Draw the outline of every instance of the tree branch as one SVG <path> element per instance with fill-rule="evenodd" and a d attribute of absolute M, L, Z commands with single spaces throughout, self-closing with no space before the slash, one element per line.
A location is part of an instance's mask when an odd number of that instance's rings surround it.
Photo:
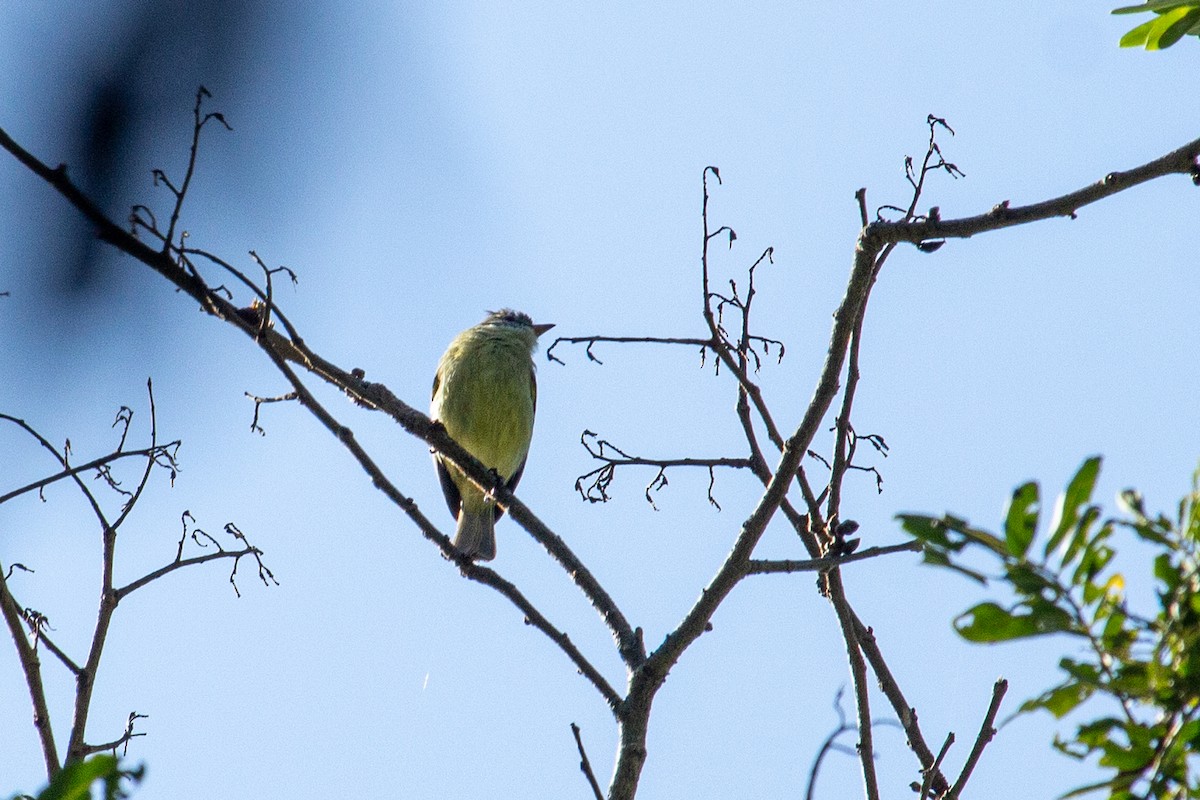
<path fill-rule="evenodd" d="M 24 632 L 21 610 L 9 591 L 6 574 L 0 569 L 0 609 L 13 640 L 29 692 L 33 709 L 33 723 L 38 735 L 46 767 L 47 779 L 52 781 L 61 769 L 53 733 L 45 691 L 42 681 L 40 660 L 36 651 L 30 644 Z"/>
<path fill-rule="evenodd" d="M 689 337 L 660 337 L 650 336 L 630 337 L 596 335 L 592 336 L 566 337 L 558 337 L 546 348 L 545 355 L 548 360 L 562 364 L 566 364 L 552 352 L 560 344 L 574 344 L 587 343 L 585 354 L 589 361 L 599 364 L 605 363 L 593 353 L 593 346 L 600 342 L 630 344 L 634 343 L 655 344 L 685 345 L 703 348 L 716 349 L 712 340 Z"/>
<path fill-rule="evenodd" d="M 922 770 L 924 777 L 919 787 L 914 783 L 913 788 L 918 791 L 918 800 L 924 800 L 931 795 L 931 788 L 935 787 L 937 779 L 941 774 L 940 767 L 949 749 L 955 741 L 955 734 L 949 731 L 937 755 L 933 760 L 930 767 Z M 935 790 L 939 797 L 942 790 Z"/>
<path fill-rule="evenodd" d="M 577 724 L 572 722 L 570 727 L 574 737 L 581 760 L 580 764 L 580 768 L 587 780 L 596 800 L 604 800 L 601 789 L 592 769 L 581 738 L 581 730 Z"/>
<path fill-rule="evenodd" d="M 1012 206 L 1007 199 L 983 214 L 956 219 L 943 220 L 937 215 L 918 221 L 875 221 L 866 226 L 867 238 L 873 241 L 920 243 L 936 239 L 967 238 L 978 234 L 1057 217 L 1075 218 L 1079 209 L 1146 182 L 1172 174 L 1186 174 L 1192 176 L 1194 182 L 1200 182 L 1200 137 L 1163 156 L 1128 170 L 1109 173 L 1097 182 L 1061 196 L 1024 206 Z"/>
<path fill-rule="evenodd" d="M 497 502 L 540 543 L 585 594 L 610 629 L 623 660 L 630 670 L 645 659 L 644 643 L 612 599 L 564 542 L 538 519 L 494 474 L 449 437 L 444 428 L 403 402 L 381 384 L 366 381 L 361 371 L 347 372 L 312 352 L 288 322 L 289 338 L 264 325 L 265 313 L 284 320 L 268 294 L 256 289 L 256 296 L 266 304 L 241 310 L 214 289 L 210 289 L 198 273 L 171 257 L 171 251 L 183 255 L 182 250 L 155 251 L 114 223 L 67 178 L 65 165 L 53 170 L 25 150 L 0 127 L 0 145 L 60 193 L 96 227 L 98 238 L 144 263 L 200 304 L 203 311 L 238 328 L 257 343 L 298 391 L 296 376 L 286 367 L 285 360 L 296 363 L 341 390 L 361 406 L 388 414 L 410 433 L 459 466 L 469 478 L 495 497 Z M 414 520 L 425 535 L 438 543 L 436 529 L 416 511 L 416 504 L 383 478 L 382 473 L 354 439 L 353 434 L 317 405 L 306 389 L 299 399 L 352 454 L 381 490 Z"/>
<path fill-rule="evenodd" d="M 565 633 L 552 626 L 544 615 L 511 583 L 492 570 L 463 555 L 424 515 L 413 500 L 401 492 L 386 476 L 355 437 L 352 430 L 338 421 L 313 395 L 280 354 L 269 347 L 270 340 L 264 339 L 264 350 L 291 385 L 298 401 L 324 425 L 351 454 L 372 480 L 372 484 L 407 514 L 423 535 L 438 547 L 446 559 L 455 563 L 465 577 L 495 589 L 524 613 L 526 621 L 548 636 L 572 661 L 581 673 L 594 685 L 614 711 L 620 703 L 620 697 L 599 672 L 582 654 Z M 535 538 L 541 541 L 539 535 L 552 538 L 550 545 L 559 557 L 575 558 L 565 544 L 514 498 L 509 510 Z M 442 426 L 429 423 L 431 439 L 440 432 L 447 442 L 447 453 L 451 444 L 465 457 L 463 462 L 488 477 L 481 485 L 496 483 L 495 472 L 486 469 L 449 438 Z M 582 577 L 573 576 L 578 584 Z M 496 490 L 497 500 L 503 502 Z M 596 583 L 594 588 L 603 592 Z"/>
<path fill-rule="evenodd" d="M 994 684 L 992 698 L 971 751 L 961 772 L 946 798 L 950 800 L 960 797 L 983 751 L 993 738 L 996 732 L 993 726 L 1004 696 L 1008 688 L 1008 683 L 1006 679 L 1000 678 Z"/>
<path fill-rule="evenodd" d="M 0 495 L 0 505 L 19 496 L 35 490 L 41 491 L 48 486 L 63 479 L 103 467 L 122 459 L 133 457 L 148 457 L 156 455 L 149 449 L 136 450 L 115 452 L 92 460 L 85 464 L 74 466 L 53 475 Z M 178 441 L 157 447 L 159 453 L 167 453 Z M 0 413 L 0 419 L 14 420 L 12 418 Z"/>
<path fill-rule="evenodd" d="M 927 744 L 919 726 L 916 709 L 909 704 L 886 662 L 876 640 L 873 630 L 867 626 L 855 615 L 854 620 L 857 640 L 861 649 L 878 681 L 881 690 L 897 715 L 898 721 L 905 732 L 909 746 L 916 755 L 922 767 L 930 776 L 931 786 L 936 793 L 946 792 L 951 786 L 940 770 L 937 760 Z"/>
<path fill-rule="evenodd" d="M 746 575 L 808 572 L 824 570 L 854 562 L 901 552 L 921 552 L 924 546 L 918 539 L 894 545 L 873 547 L 843 556 L 834 556 L 805 560 L 771 560 L 751 559 L 747 562 Z"/>

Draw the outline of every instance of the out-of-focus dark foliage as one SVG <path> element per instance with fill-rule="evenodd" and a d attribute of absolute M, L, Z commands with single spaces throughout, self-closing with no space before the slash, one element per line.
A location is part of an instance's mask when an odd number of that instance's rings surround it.
<path fill-rule="evenodd" d="M 212 85 L 236 84 L 263 15 L 260 0 L 143 0 L 115 4 L 109 24 L 92 30 L 91 48 L 64 48 L 65 62 L 56 71 L 64 81 L 47 87 L 49 107 L 61 109 L 59 121 L 70 137 L 65 159 L 72 178 L 115 219 L 123 219 L 149 183 L 149 172 L 131 169 L 134 155 L 147 144 L 161 125 L 178 119 L 171 111 L 201 83 Z M 111 252 L 93 238 L 91 230 L 79 225 L 75 239 L 64 244 L 68 251 L 52 263 L 61 273 L 51 284 L 60 287 L 62 299 L 74 303 L 110 284 Z M 60 234 L 60 222 L 48 219 L 44 223 Z M 56 234 L 45 239 L 62 239 Z"/>

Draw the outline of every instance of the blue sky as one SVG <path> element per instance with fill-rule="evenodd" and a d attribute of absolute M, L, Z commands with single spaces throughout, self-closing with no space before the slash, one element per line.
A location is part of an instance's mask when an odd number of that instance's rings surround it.
<path fill-rule="evenodd" d="M 1047 198 L 1155 157 L 1200 135 L 1197 113 L 1179 89 L 1197 65 L 1194 41 L 1155 55 L 1115 47 L 1130 18 L 1109 18 L 1105 4 L 796 4 L 424 5 L 365 2 L 316 10 L 249 2 L 244 19 L 203 20 L 164 10 L 174 45 L 140 54 L 132 89 L 149 109 L 114 206 L 167 203 L 148 171 L 182 172 L 196 84 L 205 83 L 235 131 L 207 130 L 184 222 L 193 242 L 250 268 L 249 249 L 300 274 L 280 300 L 316 351 L 424 408 L 437 359 L 452 336 L 494 307 L 517 306 L 562 334 L 698 335 L 701 169 L 720 166 L 709 215 L 740 234 L 733 250 L 713 254 L 718 279 L 737 278 L 767 245 L 776 261 L 759 272 L 759 332 L 786 341 L 788 356 L 759 375 L 777 421 L 793 428 L 812 392 L 859 225 L 854 190 L 866 186 L 871 206 L 907 201 L 902 158 L 922 155 L 930 112 L 955 127 L 941 146 L 967 177 L 935 179 L 925 201 L 948 217 Z M 111 417 L 123 403 L 145 420 L 145 379 L 153 377 L 161 431 L 184 441 L 180 479 L 143 500 L 120 543 L 118 571 L 130 579 L 172 558 L 184 508 L 211 531 L 232 520 L 262 548 L 281 585 L 267 590 L 243 573 L 236 599 L 220 566 L 189 571 L 135 594 L 117 613 L 92 714 L 91 739 L 118 735 L 130 710 L 150 715 L 130 754 L 151 770 L 138 798 L 285 795 L 586 796 L 568 724 L 577 721 L 602 779 L 610 768 L 616 730 L 602 701 L 559 652 L 494 592 L 464 581 L 374 489 L 325 432 L 297 407 L 273 406 L 254 435 L 245 393 L 278 394 L 284 386 L 245 339 L 201 314 L 143 267 L 101 250 L 105 278 L 74 294 L 46 280 L 78 226 L 63 203 L 6 157 L 0 166 L 0 325 L 0 408 L 91 455 L 112 444 Z M 1155 509 L 1171 507 L 1197 464 L 1196 189 L 1182 176 L 1139 188 L 1065 219 L 948 244 L 933 256 L 901 248 L 885 269 L 868 311 L 856 425 L 889 441 L 881 496 L 869 477 L 850 481 L 845 505 L 869 545 L 901 541 L 895 513 L 953 511 L 994 527 L 1012 486 L 1037 478 L 1051 495 L 1090 453 L 1105 455 L 1101 496 L 1137 484 Z M 710 579 L 757 494 L 747 475 L 718 476 L 719 513 L 705 502 L 706 474 L 673 473 L 654 510 L 641 497 L 652 471 L 620 473 L 609 505 L 580 503 L 573 479 L 593 467 L 577 440 L 587 428 L 640 455 L 742 455 L 729 381 L 701 369 L 694 350 L 600 346 L 601 367 L 566 349 L 566 367 L 539 360 L 539 422 L 520 496 L 573 547 L 655 645 Z M 657 701 L 641 796 L 791 796 L 802 790 L 814 752 L 835 722 L 831 699 L 849 680 L 835 619 L 808 576 L 770 576 L 743 583 L 675 669 Z M 962 764 L 998 674 L 1011 679 L 1007 711 L 1052 683 L 1063 640 L 980 649 L 957 640 L 949 621 L 981 594 L 902 555 L 846 568 L 844 580 L 860 614 L 874 628 L 932 743 L 957 732 L 948 764 Z M 0 23 L 0 125 L 47 162 L 68 161 L 81 76 L 125 39 L 142 3 L 44 3 L 8 9 Z M 0 507 L 0 560 L 38 569 L 13 585 L 21 600 L 50 615 L 58 642 L 81 653 L 90 630 L 99 537 L 82 503 L 65 488 Z M 617 685 L 624 676 L 602 624 L 571 584 L 509 520 L 500 524 L 498 570 L 519 584 Z M 1057 796 L 1093 774 L 1049 751 L 1052 723 L 1029 717 L 1003 729 L 972 779 L 979 794 Z M 323 389 L 321 396 L 423 509 L 450 529 L 425 445 Z M 39 785 L 41 762 L 15 657 L 0 648 L 0 793 Z M 1 440 L 0 491 L 51 470 L 48 460 L 7 429 Z M 877 732 L 884 793 L 904 793 L 917 768 L 897 730 Z M 860 791 L 856 761 L 836 756 L 824 766 L 818 797 Z M 759 553 L 795 557 L 799 546 L 773 526 Z M 56 727 L 65 730 L 69 681 L 52 670 Z M 1149 571 L 1130 550 L 1130 584 Z M 205 39 L 234 27 L 221 50 Z"/>

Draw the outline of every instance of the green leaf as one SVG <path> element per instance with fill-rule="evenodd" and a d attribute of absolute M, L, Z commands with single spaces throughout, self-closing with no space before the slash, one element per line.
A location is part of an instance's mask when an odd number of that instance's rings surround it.
<path fill-rule="evenodd" d="M 1149 0 L 1148 2 L 1135 6 L 1127 6 L 1114 9 L 1111 13 L 1115 15 L 1138 13 L 1150 11 L 1159 12 L 1185 6 L 1190 7 L 1196 7 L 1196 4 L 1187 0 Z"/>
<path fill-rule="evenodd" d="M 1145 662 L 1128 662 L 1118 670 L 1116 676 L 1108 682 L 1108 687 L 1111 692 L 1131 697 L 1138 697 L 1143 696 L 1150 691 L 1150 675 Z"/>
<path fill-rule="evenodd" d="M 1092 583 L 1111 561 L 1115 554 L 1114 550 L 1105 543 L 1112 533 L 1112 526 L 1106 523 L 1083 549 L 1083 555 L 1071 579 L 1071 585 L 1083 587 L 1086 595 L 1085 602 L 1090 603 L 1103 592 Z M 1098 517 L 1098 509 L 1091 507 L 1088 512 L 1095 511 Z"/>
<path fill-rule="evenodd" d="M 1134 637 L 1134 633 L 1125 630 L 1125 624 L 1128 620 L 1127 614 L 1115 609 L 1106 621 L 1101 634 L 1101 642 L 1107 651 L 1114 653 L 1123 649 Z"/>
<path fill-rule="evenodd" d="M 968 535 L 969 527 L 967 521 L 948 515 L 939 518 L 926 515 L 910 514 L 898 514 L 897 518 L 906 532 L 929 545 L 923 551 L 923 561 L 929 565 L 945 567 L 956 571 L 982 584 L 987 584 L 987 578 L 984 574 L 956 563 L 952 560 L 951 555 L 962 551 L 968 543 L 977 539 L 981 534 L 987 536 L 986 532 L 972 532 Z"/>
<path fill-rule="evenodd" d="M 902 529 L 916 538 L 940 548 L 956 551 L 962 548 L 961 542 L 952 541 L 949 535 L 951 529 L 943 518 L 913 514 L 898 514 L 896 518 L 901 522 Z"/>
<path fill-rule="evenodd" d="M 1200 720 L 1191 720 L 1183 725 L 1176 736 L 1177 741 L 1191 744 L 1193 748 L 1197 742 L 1197 737 L 1200 737 Z"/>
<path fill-rule="evenodd" d="M 1139 25 L 1125 33 L 1119 41 L 1119 47 L 1126 48 L 1142 47 L 1146 45 L 1151 30 L 1157 21 L 1157 18 Z"/>
<path fill-rule="evenodd" d="M 1149 4 L 1145 7 L 1130 7 L 1129 11 L 1119 10 L 1123 13 L 1152 10 L 1159 14 L 1156 18 L 1142 24 L 1127 32 L 1120 40 L 1120 47 L 1144 47 L 1148 50 L 1161 50 L 1170 47 L 1185 35 L 1196 34 L 1200 24 L 1200 6 L 1194 3 L 1172 3 Z"/>
<path fill-rule="evenodd" d="M 1103 781 L 1098 783 L 1085 785 L 1072 790 L 1061 796 L 1058 800 L 1067 800 L 1089 794 L 1099 790 L 1112 788 L 1116 782 L 1116 779 Z M 1115 796 L 1115 789 L 1114 794 L 1110 796 L 1110 800 L 1114 800 Z"/>
<path fill-rule="evenodd" d="M 1148 35 L 1145 47 L 1149 50 L 1160 50 L 1168 48 L 1180 40 L 1200 19 L 1200 9 L 1194 7 L 1181 7 L 1165 13 L 1157 20 Z"/>
<path fill-rule="evenodd" d="M 1004 527 L 1005 541 L 1009 554 L 1017 558 L 1023 558 L 1034 538 L 1038 521 L 1040 496 L 1038 484 L 1034 482 L 1027 482 L 1013 492 L 1006 514 Z"/>
<path fill-rule="evenodd" d="M 1072 621 L 1067 613 L 1049 604 L 1037 607 L 1025 614 L 1016 614 L 992 602 L 985 602 L 976 605 L 959 616 L 954 622 L 957 632 L 970 642 L 989 643 L 1005 641 L 1073 630 Z"/>
<path fill-rule="evenodd" d="M 1059 661 L 1059 667 L 1069 674 L 1079 682 L 1095 686 L 1099 686 L 1099 681 L 1101 674 L 1099 667 L 1094 664 L 1076 661 L 1070 658 L 1065 657 Z"/>
<path fill-rule="evenodd" d="M 1043 569 L 1028 562 L 1019 562 L 1009 566 L 1006 570 L 1005 577 L 1017 592 L 1027 596 L 1040 596 L 1047 591 L 1057 595 L 1065 593 L 1065 589 L 1052 577 L 1048 577 Z"/>
<path fill-rule="evenodd" d="M 1144 498 L 1138 490 L 1130 488 L 1121 491 L 1118 496 L 1118 504 L 1125 513 L 1133 515 L 1140 520 L 1146 518 Z"/>
<path fill-rule="evenodd" d="M 129 795 L 121 784 L 126 779 L 139 784 L 144 774 L 144 766 L 124 770 L 120 765 L 118 758 L 112 755 L 98 755 L 83 761 L 65 766 L 35 800 L 90 800 L 93 796 L 91 789 L 97 781 L 103 781 L 103 791 L 99 796 L 107 800 L 121 800 Z"/>
<path fill-rule="evenodd" d="M 1164 584 L 1163 594 L 1168 594 L 1174 591 L 1182 581 L 1182 576 L 1179 568 L 1174 565 L 1170 552 L 1164 552 L 1156 556 L 1154 560 L 1153 572 L 1155 577 Z"/>
<path fill-rule="evenodd" d="M 39 796 L 39 800 L 89 800 L 91 783 L 115 772 L 117 768 L 117 759 L 110 755 L 101 755 L 69 766 L 62 770 Z"/>
<path fill-rule="evenodd" d="M 1102 459 L 1096 455 L 1085 460 L 1068 485 L 1065 491 L 1057 498 L 1050 525 L 1052 534 L 1045 548 L 1045 555 L 1048 556 L 1059 547 L 1079 518 L 1080 508 L 1089 502 L 1095 485 Z"/>
<path fill-rule="evenodd" d="M 1123 724 L 1119 719 L 1112 717 L 1105 717 L 1080 726 L 1076 737 L 1078 741 L 1090 747 L 1098 747 L 1109 741 L 1110 733 L 1113 729 L 1121 729 Z"/>
<path fill-rule="evenodd" d="M 1091 527 L 1100 516 L 1100 509 L 1096 506 L 1088 506 L 1074 526 L 1074 531 L 1062 557 L 1062 563 L 1064 567 L 1073 562 L 1087 544 L 1087 551 L 1091 551 L 1100 542 L 1108 536 L 1103 528 L 1094 541 L 1088 545 L 1087 539 Z M 1073 582 L 1078 582 L 1078 573 Z"/>
<path fill-rule="evenodd" d="M 1155 754 L 1154 748 L 1145 745 L 1131 746 L 1123 746 L 1114 742 L 1110 742 L 1104 747 L 1105 753 L 1099 760 L 1100 765 L 1113 767 L 1124 772 L 1135 772 L 1147 767 Z"/>
<path fill-rule="evenodd" d="M 981 545 L 985 547 L 994 554 L 1004 558 L 1008 553 L 1008 549 L 1004 542 L 998 537 L 990 532 L 974 528 L 964 528 L 961 532 L 968 541 Z"/>
<path fill-rule="evenodd" d="M 987 585 L 988 581 L 987 576 L 981 573 L 962 566 L 951 561 L 947 555 L 942 552 L 930 549 L 926 549 L 923 554 L 923 562 L 930 565 L 945 567 L 957 572 L 983 585 Z"/>
<path fill-rule="evenodd" d="M 84 761 L 72 764 L 63 769 L 38 796 L 38 800 L 90 800 L 90 788 L 95 781 L 108 778 L 118 773 L 118 762 L 116 756 L 100 755 Z"/>
<path fill-rule="evenodd" d="M 1093 687 L 1074 682 L 1069 682 L 1046 692 L 1037 698 L 1026 701 L 1018 710 L 1022 713 L 1039 709 L 1045 709 L 1060 719 L 1090 697 L 1094 691 Z"/>

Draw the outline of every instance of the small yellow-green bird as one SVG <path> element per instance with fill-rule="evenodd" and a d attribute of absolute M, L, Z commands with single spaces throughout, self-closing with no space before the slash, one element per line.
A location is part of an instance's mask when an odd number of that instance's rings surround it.
<path fill-rule="evenodd" d="M 533 323 L 529 315 L 509 309 L 489 313 L 485 321 L 456 335 L 442 357 L 433 382 L 430 418 L 443 424 L 450 436 L 482 463 L 493 470 L 514 490 L 523 472 L 531 441 L 537 398 L 535 368 L 532 357 L 538 338 L 554 325 Z M 451 513 L 458 519 L 454 546 L 472 559 L 491 560 L 496 556 L 495 522 L 504 512 L 498 505 L 450 462 L 437 454 L 433 455 L 441 486 Z"/>

